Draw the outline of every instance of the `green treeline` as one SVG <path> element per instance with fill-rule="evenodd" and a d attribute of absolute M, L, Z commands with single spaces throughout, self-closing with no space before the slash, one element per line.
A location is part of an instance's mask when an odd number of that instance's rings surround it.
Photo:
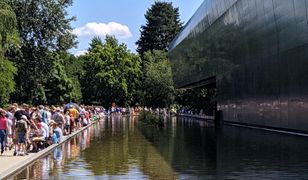
<path fill-rule="evenodd" d="M 140 30 L 141 34 L 139 39 L 136 43 L 137 47 L 137 54 L 130 51 L 125 44 L 121 43 L 113 36 L 106 36 L 104 40 L 99 37 L 93 37 L 86 54 L 77 57 L 69 53 L 69 49 L 76 47 L 77 43 L 71 24 L 76 18 L 68 16 L 67 7 L 72 6 L 73 0 L 53 0 L 49 1 L 43 0 L 1 0 L 0 5 L 0 107 L 12 102 L 34 104 L 60 104 L 72 101 L 80 103 L 93 104 L 100 104 L 109 107 L 112 101 L 121 106 L 129 106 L 170 107 L 180 95 L 185 93 L 176 91 L 173 84 L 171 67 L 168 59 L 167 52 L 169 44 L 181 29 L 183 24 L 179 18 L 179 9 L 173 7 L 172 3 L 157 1 L 145 13 L 146 24 L 141 26 Z"/>

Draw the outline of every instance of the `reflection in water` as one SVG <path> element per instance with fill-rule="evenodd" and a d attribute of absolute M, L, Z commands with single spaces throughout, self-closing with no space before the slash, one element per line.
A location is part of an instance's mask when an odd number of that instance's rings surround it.
<path fill-rule="evenodd" d="M 95 179 L 208 179 L 213 178 L 226 179 L 253 178 L 292 178 L 296 179 L 308 177 L 308 147 L 307 138 L 267 132 L 242 128 L 226 126 L 220 129 L 214 128 L 206 122 L 184 118 L 173 118 L 166 121 L 166 126 L 161 129 L 138 123 L 137 118 L 127 118 L 113 117 L 113 119 L 106 119 L 94 125 L 54 150 L 53 152 L 29 166 L 11 178 L 16 179 L 72 179 L 76 178 Z"/>

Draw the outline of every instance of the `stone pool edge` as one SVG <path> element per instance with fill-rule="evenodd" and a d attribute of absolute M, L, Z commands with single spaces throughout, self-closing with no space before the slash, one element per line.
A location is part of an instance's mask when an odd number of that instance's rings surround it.
<path fill-rule="evenodd" d="M 103 119 L 104 119 L 104 117 L 100 119 L 92 122 L 88 125 L 80 129 L 73 133 L 68 136 L 64 136 L 62 141 L 56 144 L 54 144 L 36 153 L 32 156 L 30 156 L 27 158 L 18 163 L 15 167 L 7 169 L 2 172 L 0 170 L 0 179 L 5 179 L 11 176 L 37 160 L 42 157 L 44 156 L 57 147 L 68 141 L 70 139 L 86 129 Z"/>

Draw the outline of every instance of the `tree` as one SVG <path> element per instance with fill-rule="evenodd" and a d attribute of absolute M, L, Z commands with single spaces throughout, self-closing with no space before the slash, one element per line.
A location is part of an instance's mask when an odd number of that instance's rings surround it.
<path fill-rule="evenodd" d="M 212 114 L 216 107 L 216 89 L 212 88 L 203 88 L 199 89 L 180 89 L 176 91 L 175 100 L 177 104 L 183 107 L 186 107 L 194 110 L 198 110 L 196 113 L 199 113 L 199 110 L 204 109 L 203 110 L 203 112 L 209 115 Z"/>
<path fill-rule="evenodd" d="M 9 101 L 10 95 L 15 90 L 14 76 L 16 73 L 16 69 L 13 63 L 6 58 L 5 55 L 7 50 L 9 46 L 15 43 L 16 43 L 16 17 L 14 12 L 10 6 L 4 1 L 0 2 L 0 104 L 1 106 L 5 104 Z"/>
<path fill-rule="evenodd" d="M 156 50 L 152 51 L 149 51 L 144 54 L 144 58 L 147 63 L 145 63 L 143 89 L 144 87 L 143 101 L 143 105 L 146 106 L 156 108 L 162 108 L 170 106 L 173 102 L 174 96 L 174 89 L 172 77 L 171 67 L 167 57 L 167 53 L 163 51 Z"/>
<path fill-rule="evenodd" d="M 166 2 L 155 1 L 155 2 L 147 11 L 145 15 L 146 20 L 146 24 L 141 26 L 141 35 L 139 39 L 136 43 L 137 47 L 137 51 L 141 56 L 145 52 L 149 50 L 162 50 L 167 51 L 169 44 L 175 37 L 179 32 L 182 26 L 182 24 L 179 19 L 179 9 L 173 7 L 172 3 Z"/>
<path fill-rule="evenodd" d="M 81 102 L 82 100 L 81 84 L 80 83 L 82 76 L 83 78 L 84 70 L 84 63 L 81 58 L 75 57 L 74 55 L 67 53 L 62 53 L 60 57 L 62 63 L 64 67 L 65 71 L 64 71 L 69 79 L 72 81 L 72 90 L 70 94 L 70 100 L 76 102 Z"/>
<path fill-rule="evenodd" d="M 85 73 L 81 82 L 83 95 L 85 102 L 89 103 L 97 101 L 102 103 L 103 105 L 108 106 L 113 102 L 115 102 L 121 106 L 131 104 L 134 90 L 141 76 L 141 72 L 140 67 L 141 61 L 139 57 L 128 50 L 125 44 L 119 44 L 115 37 L 107 35 L 104 43 L 96 37 L 92 41 L 86 55 L 80 57 L 84 62 L 84 69 Z"/>
<path fill-rule="evenodd" d="M 15 77 L 15 81 L 18 86 L 14 95 L 14 101 L 33 103 L 34 99 L 42 96 L 47 80 L 53 76 L 53 68 L 57 67 L 53 63 L 55 53 L 64 52 L 71 48 L 75 45 L 75 37 L 72 33 L 72 29 L 69 23 L 74 20 L 74 17 L 67 17 L 68 15 L 66 8 L 72 4 L 72 0 L 35 0 L 37 1 L 29 0 L 15 0 L 10 2 L 11 6 L 14 10 L 17 18 L 17 27 L 21 42 L 19 52 L 12 52 L 10 53 L 12 61 L 16 64 L 18 69 L 17 76 Z"/>
<path fill-rule="evenodd" d="M 65 70 L 64 62 L 67 61 L 66 57 L 70 56 L 66 54 L 57 55 L 56 53 L 55 58 L 51 74 L 52 74 L 45 85 L 45 90 L 47 102 L 49 104 L 63 104 L 63 103 L 72 101 L 76 102 L 80 102 L 81 98 L 81 90 L 80 85 L 78 80 L 74 79 L 74 77 L 69 77 L 69 76 Z"/>

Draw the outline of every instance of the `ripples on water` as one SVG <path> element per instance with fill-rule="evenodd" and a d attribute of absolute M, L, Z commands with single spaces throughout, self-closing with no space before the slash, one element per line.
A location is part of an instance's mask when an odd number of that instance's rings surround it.
<path fill-rule="evenodd" d="M 166 127 L 160 129 L 139 123 L 136 118 L 118 118 L 114 119 L 106 119 L 94 125 L 58 148 L 45 157 L 37 161 L 9 179 L 253 179 L 257 178 L 268 179 L 308 179 L 308 138 L 243 128 L 227 126 L 216 128 L 205 122 L 186 118 L 174 118 L 166 120 Z"/>

